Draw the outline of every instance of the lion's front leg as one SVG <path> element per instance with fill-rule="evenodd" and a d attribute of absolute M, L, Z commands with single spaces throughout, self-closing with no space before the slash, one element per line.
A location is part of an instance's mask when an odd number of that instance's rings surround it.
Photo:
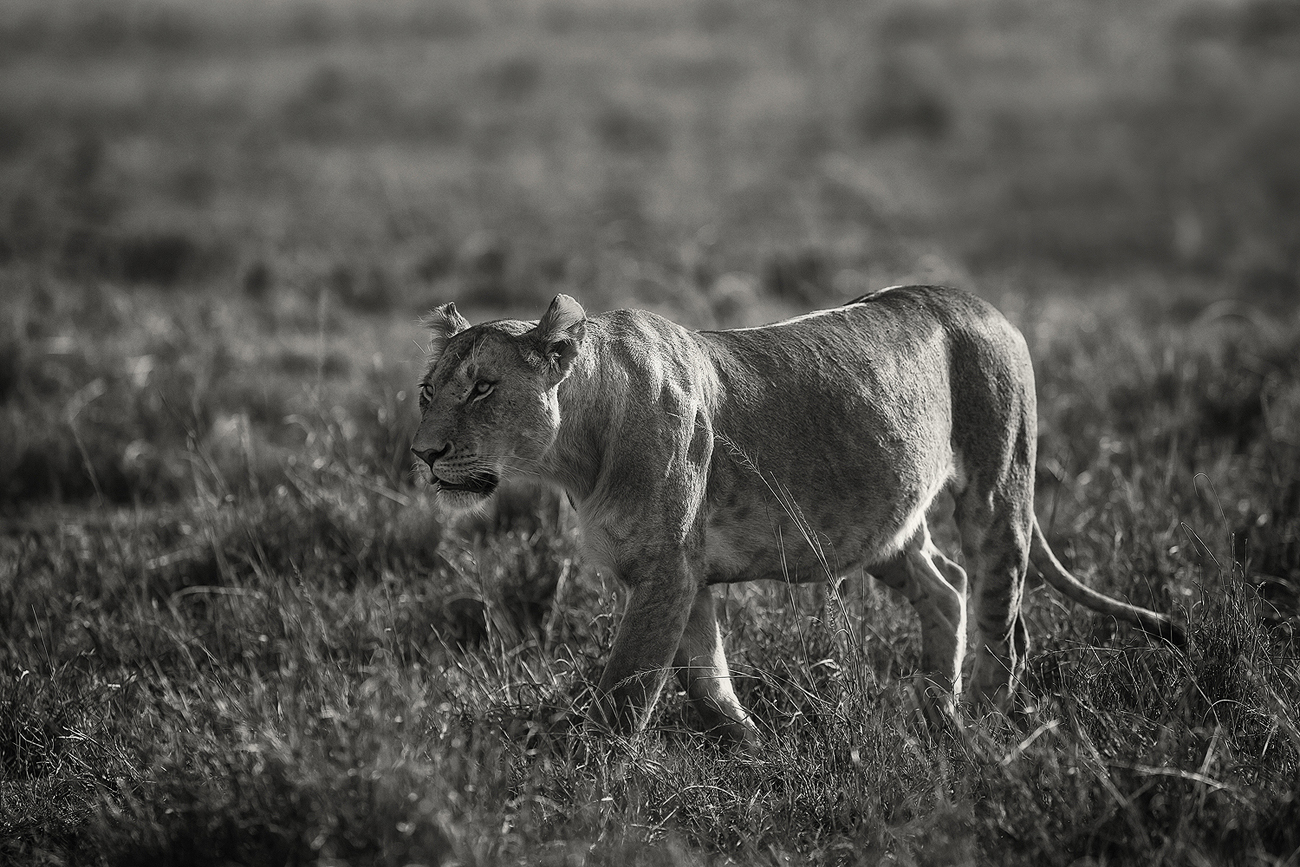
<path fill-rule="evenodd" d="M 753 744 L 758 741 L 758 730 L 735 694 L 723 648 L 714 595 L 711 587 L 701 586 L 695 594 L 689 618 L 673 661 L 680 683 L 703 720 L 705 729 L 736 745 Z"/>
<path fill-rule="evenodd" d="M 611 728 L 623 734 L 631 734 L 642 730 L 665 681 L 690 615 L 697 588 L 682 556 L 675 561 L 637 565 L 637 575 L 629 576 L 632 588 L 626 611 L 618 629 L 611 655 L 598 686 L 598 713 Z"/>

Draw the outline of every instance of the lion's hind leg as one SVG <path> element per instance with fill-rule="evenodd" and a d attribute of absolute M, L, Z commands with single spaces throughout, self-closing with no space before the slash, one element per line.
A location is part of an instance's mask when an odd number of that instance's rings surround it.
<path fill-rule="evenodd" d="M 901 551 L 889 560 L 869 569 L 872 575 L 907 598 L 920 618 L 922 633 L 922 660 L 917 685 L 923 705 L 928 712 L 939 710 L 950 716 L 955 708 L 954 702 L 961 692 L 962 663 L 965 653 L 966 631 L 966 576 L 962 568 L 943 555 L 932 541 L 927 524 L 923 522 L 917 532 Z"/>
<path fill-rule="evenodd" d="M 1029 640 L 1021 610 L 1028 560 L 1032 515 L 1028 516 L 1022 499 L 1005 501 L 990 508 L 973 498 L 959 503 L 958 518 L 968 562 L 972 564 L 974 575 L 971 601 L 974 630 L 973 662 L 968 699 L 976 705 L 1006 711 L 1022 674 L 1028 654 Z"/>

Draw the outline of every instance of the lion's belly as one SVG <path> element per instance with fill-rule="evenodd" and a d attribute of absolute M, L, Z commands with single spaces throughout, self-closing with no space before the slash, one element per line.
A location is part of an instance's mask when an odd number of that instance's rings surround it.
<path fill-rule="evenodd" d="M 738 491 L 706 508 L 703 547 L 707 583 L 727 583 L 756 579 L 774 579 L 794 582 L 825 581 L 858 567 L 869 567 L 893 556 L 915 534 L 934 498 L 953 475 L 951 461 L 944 472 L 929 473 L 917 478 L 918 484 L 894 491 L 891 497 L 871 497 L 871 480 L 862 480 L 862 496 L 837 499 L 839 505 L 802 496 L 781 485 L 764 485 L 761 490 Z"/>
<path fill-rule="evenodd" d="M 897 553 L 918 529 L 932 500 L 955 473 L 949 348 L 943 328 L 921 314 L 883 318 L 846 308 L 769 329 L 714 335 L 726 396 L 712 416 L 714 442 L 703 507 L 703 544 L 708 582 L 771 578 L 799 581 L 823 580 L 858 566 L 869 567 Z"/>

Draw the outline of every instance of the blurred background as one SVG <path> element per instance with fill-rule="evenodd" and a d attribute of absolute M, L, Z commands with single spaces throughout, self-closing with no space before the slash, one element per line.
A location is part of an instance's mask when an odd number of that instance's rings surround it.
<path fill-rule="evenodd" d="M 312 425 L 284 421 L 313 411 L 346 433 L 368 418 L 378 438 L 359 461 L 401 478 L 410 385 L 420 373 L 413 318 L 434 303 L 454 299 L 475 318 L 506 313 L 534 318 L 557 290 L 575 294 L 592 312 L 628 304 L 657 310 L 696 327 L 758 324 L 905 280 L 955 283 L 993 298 L 1019 323 L 1043 317 L 1042 299 L 1068 297 L 1158 320 L 1191 321 L 1213 300 L 1236 299 L 1251 316 L 1290 317 L 1300 279 L 1300 13 L 1294 0 L 915 0 L 888 2 L 501 0 L 228 0 L 8 0 L 0 27 L 0 501 L 8 511 L 24 503 L 94 496 L 118 502 L 160 499 L 193 487 L 195 443 L 218 463 L 237 454 L 236 479 L 271 472 L 314 434 Z"/>

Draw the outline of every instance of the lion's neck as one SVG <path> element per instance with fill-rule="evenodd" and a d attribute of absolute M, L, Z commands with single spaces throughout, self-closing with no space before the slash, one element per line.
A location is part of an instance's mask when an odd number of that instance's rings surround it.
<path fill-rule="evenodd" d="M 558 390 L 560 421 L 558 436 L 542 463 L 543 475 L 564 488 L 577 503 L 613 495 L 625 484 L 628 467 L 652 460 L 674 461 L 691 459 L 685 454 L 669 454 L 674 447 L 695 439 L 689 430 L 654 446 L 647 446 L 647 430 L 667 430 L 663 400 L 671 396 L 682 404 L 668 414 L 688 425 L 697 423 L 697 413 L 715 408 L 722 393 L 709 359 L 689 331 L 648 314 L 626 314 L 627 320 L 618 329 L 598 321 L 589 323 L 588 342 Z M 635 448 L 662 449 L 662 454 L 629 454 Z"/>
<path fill-rule="evenodd" d="M 604 440 L 616 422 L 613 403 L 608 396 L 613 392 L 602 383 L 603 376 L 598 353 L 584 353 L 558 390 L 561 423 L 556 440 L 543 462 L 543 472 L 550 481 L 562 487 L 577 501 L 581 502 L 592 494 L 600 478 L 605 456 Z"/>

